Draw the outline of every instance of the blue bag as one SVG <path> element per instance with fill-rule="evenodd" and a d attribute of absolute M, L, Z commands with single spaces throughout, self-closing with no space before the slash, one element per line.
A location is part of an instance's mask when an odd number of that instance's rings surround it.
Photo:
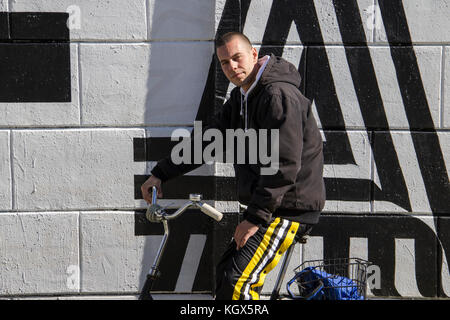
<path fill-rule="evenodd" d="M 307 267 L 296 274 L 294 278 L 289 281 L 287 285 L 287 289 L 291 297 L 295 299 L 318 300 L 364 300 L 364 296 L 360 294 L 357 284 L 352 280 L 348 278 L 336 275 L 329 274 L 324 271 L 319 270 L 315 267 Z M 299 288 L 300 297 L 291 292 L 290 286 L 294 282 L 296 282 Z"/>

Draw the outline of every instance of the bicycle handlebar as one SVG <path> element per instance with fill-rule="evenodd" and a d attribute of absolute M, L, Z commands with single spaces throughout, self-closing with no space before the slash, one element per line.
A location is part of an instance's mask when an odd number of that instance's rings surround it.
<path fill-rule="evenodd" d="M 187 202 L 172 214 L 167 214 L 162 207 L 157 204 L 157 189 L 153 185 L 152 190 L 152 204 L 148 207 L 146 215 L 147 219 L 152 222 L 159 222 L 163 220 L 169 220 L 173 219 L 177 217 L 181 214 L 187 209 L 192 206 L 199 208 L 201 211 L 217 221 L 220 221 L 224 215 L 222 213 L 213 207 L 201 201 L 201 195 L 197 194 L 190 194 L 189 197 L 190 201 Z"/>
<path fill-rule="evenodd" d="M 201 211 L 209 216 L 219 222 L 222 219 L 223 215 L 220 211 L 217 210 L 213 207 L 206 203 L 199 202 Z"/>

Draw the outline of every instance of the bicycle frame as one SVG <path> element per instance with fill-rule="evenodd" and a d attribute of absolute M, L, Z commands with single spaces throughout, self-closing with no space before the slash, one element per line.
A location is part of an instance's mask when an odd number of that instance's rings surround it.
<path fill-rule="evenodd" d="M 157 194 L 156 187 L 152 187 L 152 203 L 147 210 L 146 217 L 149 221 L 156 223 L 162 223 L 164 228 L 164 234 L 157 252 L 152 265 L 147 275 L 146 281 L 139 296 L 139 300 L 152 300 L 151 291 L 153 284 L 160 274 L 159 273 L 158 267 L 164 252 L 170 232 L 168 221 L 176 218 L 182 214 L 187 209 L 191 207 L 199 208 L 200 210 L 217 221 L 221 220 L 224 215 L 213 207 L 201 201 L 202 196 L 199 194 L 189 194 L 189 201 L 184 204 L 172 214 L 167 214 L 162 207 L 157 204 Z M 286 252 L 272 292 L 269 300 L 276 300 L 281 297 L 279 292 L 283 281 L 296 243 L 306 243 L 306 235 L 299 240 L 291 245 Z"/>

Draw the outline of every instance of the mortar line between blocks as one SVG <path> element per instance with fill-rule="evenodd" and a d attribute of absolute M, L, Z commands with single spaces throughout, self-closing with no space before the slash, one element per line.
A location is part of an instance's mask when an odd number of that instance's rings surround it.
<path fill-rule="evenodd" d="M 369 141 L 370 155 L 370 177 L 372 182 L 375 182 L 375 168 L 374 151 L 375 145 L 374 138 L 375 140 L 375 135 L 373 131 L 369 131 L 369 138 L 373 143 L 374 148 L 372 148 L 372 145 Z M 375 183 L 371 184 L 370 183 L 369 196 L 369 209 L 371 214 L 375 213 L 374 212 L 374 203 L 375 199 L 374 194 L 374 185 Z"/>
<path fill-rule="evenodd" d="M 444 110 L 445 106 L 445 60 L 446 57 L 445 54 L 446 50 L 446 46 L 442 46 L 441 65 L 441 72 L 440 79 L 441 83 L 440 102 L 440 127 L 441 129 L 445 129 L 445 121 L 444 123 L 445 118 L 445 114 Z"/>
<path fill-rule="evenodd" d="M 79 279 L 79 284 L 78 293 L 81 294 L 82 290 L 83 279 L 82 264 L 82 231 L 81 227 L 82 221 L 81 222 L 82 216 L 81 211 L 79 211 L 78 214 L 78 261 Z"/>
<path fill-rule="evenodd" d="M 149 0 L 145 0 L 144 3 L 145 16 L 146 24 L 146 40 L 149 41 L 150 39 L 150 32 L 149 27 L 150 29 L 149 16 L 149 11 L 150 5 Z"/>
<path fill-rule="evenodd" d="M 14 162 L 13 149 L 13 130 L 9 130 L 9 136 L 10 166 L 10 171 L 11 181 L 10 185 L 11 189 L 11 207 L 12 211 L 16 210 L 17 209 L 16 198 L 15 186 L 14 165 L 13 160 Z"/>
<path fill-rule="evenodd" d="M 374 19 L 373 23 L 374 23 L 372 31 L 372 43 L 375 43 L 376 41 L 376 23 L 378 22 L 377 19 L 378 17 L 376 16 L 377 12 L 378 1 L 377 0 L 373 0 L 373 1 Z"/>
<path fill-rule="evenodd" d="M 78 99 L 79 107 L 78 105 L 79 113 L 79 122 L 80 128 L 83 124 L 83 120 L 82 105 L 83 104 L 82 99 L 82 73 L 81 68 L 80 49 L 80 45 L 78 42 L 77 47 L 77 62 L 78 82 Z"/>

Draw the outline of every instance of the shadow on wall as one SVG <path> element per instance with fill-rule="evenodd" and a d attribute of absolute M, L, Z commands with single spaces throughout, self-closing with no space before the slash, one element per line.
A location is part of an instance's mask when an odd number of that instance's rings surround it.
<path fill-rule="evenodd" d="M 185 21 L 171 21 L 175 18 L 185 19 L 187 24 L 198 25 L 214 25 L 214 13 L 200 17 L 191 14 L 190 9 L 186 12 L 177 8 L 174 1 L 161 1 L 155 0 L 151 9 L 152 24 L 149 28 L 149 37 L 152 41 L 150 45 L 150 54 L 144 117 L 146 127 L 164 125 L 157 134 L 162 138 L 154 140 L 154 132 L 147 131 L 144 146 L 147 163 L 158 160 L 170 150 L 170 128 L 166 129 L 163 127 L 191 127 L 196 117 L 199 101 L 195 92 L 204 92 L 205 83 L 210 83 L 214 91 L 214 83 L 207 79 L 203 71 L 210 62 L 213 50 L 210 41 L 173 41 L 186 32 L 180 29 Z M 211 290 L 212 271 L 210 267 L 210 259 L 213 244 L 210 219 L 205 219 L 202 214 L 188 212 L 170 224 L 171 233 L 164 257 L 170 256 L 170 259 L 163 258 L 160 265 L 163 274 L 160 280 L 155 283 L 154 290 L 189 292 L 193 290 Z M 148 272 L 158 249 L 163 229 L 161 224 L 151 224 L 144 218 L 144 212 L 136 212 L 135 219 L 136 235 L 146 235 L 141 272 L 139 279 L 139 291 L 143 287 Z M 180 195 L 180 190 L 175 190 L 176 196 L 169 190 L 177 187 L 168 185 L 165 189 L 165 197 L 183 199 L 187 197 L 190 190 L 186 189 L 186 195 Z M 189 254 L 192 250 L 188 274 L 181 269 L 185 256 Z M 192 65 L 203 65 L 196 71 Z M 194 33 L 204 34 L 202 30 L 194 30 Z M 193 176 L 195 184 L 199 182 Z M 153 134 L 151 142 L 148 137 Z M 159 150 L 149 150 L 153 147 Z M 185 219 L 189 214 L 189 220 Z M 214 73 L 207 73 L 214 76 Z"/>

